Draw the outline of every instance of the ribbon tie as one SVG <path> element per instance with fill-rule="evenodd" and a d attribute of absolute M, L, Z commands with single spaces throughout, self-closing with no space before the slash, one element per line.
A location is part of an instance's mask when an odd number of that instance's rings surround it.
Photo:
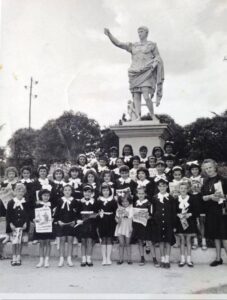
<path fill-rule="evenodd" d="M 148 161 L 147 157 L 145 158 L 141 158 L 140 156 L 140 162 L 145 163 Z"/>
<path fill-rule="evenodd" d="M 196 161 L 187 162 L 186 164 L 190 166 L 193 165 L 198 165 L 199 167 L 199 163 L 198 160 L 194 160 Z"/>
<path fill-rule="evenodd" d="M 123 178 L 119 178 L 119 180 L 122 185 L 126 183 L 127 184 L 131 182 L 131 180 L 132 179 L 128 178 L 124 180 Z"/>
<path fill-rule="evenodd" d="M 189 197 L 188 195 L 184 198 L 183 199 L 180 195 L 178 198 L 179 203 L 179 207 L 182 211 L 183 212 L 187 211 L 186 210 L 189 206 L 188 199 L 189 201 Z"/>
<path fill-rule="evenodd" d="M 124 156 L 124 162 L 130 162 L 130 161 L 132 157 L 131 155 L 127 156 Z"/>
<path fill-rule="evenodd" d="M 23 203 L 26 203 L 25 199 L 23 198 L 20 200 L 16 198 L 14 198 L 14 203 L 15 201 L 13 208 L 13 209 L 17 209 L 15 208 L 20 207 L 22 211 L 24 208 L 23 207 Z"/>
<path fill-rule="evenodd" d="M 116 163 L 117 158 L 110 157 L 109 162 L 110 165 L 115 165 Z"/>
<path fill-rule="evenodd" d="M 146 179 L 142 181 L 141 180 L 137 180 L 138 188 L 142 187 L 146 187 L 146 186 L 149 182 L 150 181 Z"/>
<path fill-rule="evenodd" d="M 82 183 L 80 178 L 72 179 L 71 177 L 69 180 L 69 184 L 75 189 L 77 189 Z"/>
<path fill-rule="evenodd" d="M 158 193 L 158 198 L 162 204 L 163 202 L 164 204 L 164 199 L 169 200 L 169 193 L 165 193 L 165 194 Z"/>
<path fill-rule="evenodd" d="M 167 182 L 168 182 L 168 181 L 165 174 L 160 174 L 162 175 L 156 175 L 154 179 L 155 182 L 158 182 L 159 180 L 163 180 Z"/>
<path fill-rule="evenodd" d="M 101 172 L 106 171 L 104 170 L 109 170 L 107 166 L 103 166 L 102 168 L 102 166 L 98 166 L 98 171 Z"/>
<path fill-rule="evenodd" d="M 149 200 L 146 199 L 142 200 L 142 201 L 138 199 L 136 202 L 136 206 L 141 206 Z"/>
<path fill-rule="evenodd" d="M 67 206 L 67 210 L 70 211 L 70 205 L 73 199 L 73 197 L 68 198 L 64 197 L 62 197 L 63 203 L 61 209 L 64 209 L 65 206 Z"/>
<path fill-rule="evenodd" d="M 48 178 L 44 179 L 38 178 L 40 179 L 38 179 L 42 187 L 42 189 L 46 189 L 50 191 L 52 190 L 52 187 L 49 183 L 49 182 Z"/>

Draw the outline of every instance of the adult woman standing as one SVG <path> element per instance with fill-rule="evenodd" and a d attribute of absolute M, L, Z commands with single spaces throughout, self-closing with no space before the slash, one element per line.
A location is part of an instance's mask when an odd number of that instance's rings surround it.
<path fill-rule="evenodd" d="M 213 267 L 220 265 L 224 262 L 221 257 L 221 242 L 223 242 L 223 246 L 227 254 L 227 214 L 225 214 L 224 205 L 224 201 L 226 201 L 227 187 L 227 180 L 218 174 L 217 169 L 217 164 L 214 160 L 210 159 L 203 160 L 202 168 L 207 178 L 205 178 L 203 187 L 202 188 L 203 200 L 207 202 L 205 204 L 206 210 L 205 233 L 206 238 L 214 240 L 215 244 L 216 252 L 216 259 L 209 265 Z"/>

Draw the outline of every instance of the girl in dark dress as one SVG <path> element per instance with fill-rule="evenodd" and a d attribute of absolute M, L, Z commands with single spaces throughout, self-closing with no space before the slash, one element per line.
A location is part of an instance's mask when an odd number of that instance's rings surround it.
<path fill-rule="evenodd" d="M 64 265 L 64 257 L 65 243 L 68 242 L 67 255 L 67 263 L 69 267 L 73 267 L 72 259 L 72 255 L 74 231 L 74 225 L 77 220 L 78 212 L 78 203 L 72 196 L 72 187 L 69 185 L 65 185 L 63 189 L 63 196 L 58 202 L 54 215 L 54 222 L 56 225 L 56 236 L 60 238 L 60 257 L 58 266 L 61 267 Z"/>
<path fill-rule="evenodd" d="M 111 189 L 112 193 L 112 195 L 115 195 L 115 190 L 114 175 L 112 171 L 108 170 L 106 171 L 104 171 L 102 175 L 101 181 L 103 182 L 101 183 L 105 183 L 109 185 Z"/>
<path fill-rule="evenodd" d="M 12 242 L 12 249 L 13 255 L 11 263 L 12 266 L 21 266 L 21 261 L 22 243 L 28 241 L 29 219 L 29 206 L 24 197 L 26 193 L 26 189 L 25 185 L 21 183 L 17 183 L 14 190 L 15 194 L 14 198 L 8 202 L 6 217 L 6 233 L 10 235 L 10 239 Z"/>
<path fill-rule="evenodd" d="M 129 172 L 129 176 L 132 180 L 136 182 L 137 180 L 137 170 L 139 169 L 140 165 L 140 157 L 136 155 L 134 156 L 133 156 L 132 160 L 133 168 L 131 168 Z"/>
<path fill-rule="evenodd" d="M 24 184 L 26 188 L 26 193 L 25 197 L 26 201 L 28 201 L 30 205 L 30 209 L 32 210 L 34 208 L 35 200 L 33 196 L 34 181 L 35 180 L 31 179 L 31 174 L 32 172 L 30 167 L 28 166 L 23 166 L 20 171 L 21 177 L 22 178 L 18 181 Z"/>
<path fill-rule="evenodd" d="M 69 171 L 68 173 L 69 177 L 68 184 L 72 186 L 73 190 L 73 192 L 72 196 L 77 200 L 82 198 L 82 177 L 83 177 L 81 169 L 77 166 L 72 166 Z"/>
<path fill-rule="evenodd" d="M 36 201 L 40 201 L 39 200 L 38 194 L 41 189 L 47 189 L 50 191 L 52 191 L 53 187 L 53 182 L 51 181 L 47 178 L 48 174 L 48 167 L 45 165 L 40 165 L 38 168 L 38 179 L 34 181 L 33 188 L 33 196 Z M 51 203 L 52 201 L 52 192 L 51 194 Z"/>
<path fill-rule="evenodd" d="M 88 170 L 85 174 L 84 179 L 84 184 L 88 184 L 92 186 L 93 189 L 95 201 L 99 196 L 99 178 L 96 172 L 92 170 Z"/>
<path fill-rule="evenodd" d="M 51 248 L 51 240 L 55 240 L 55 236 L 53 231 L 53 227 L 52 225 L 52 230 L 49 232 L 38 233 L 35 227 L 34 238 L 35 240 L 39 240 L 40 245 L 39 252 L 40 258 L 39 262 L 36 266 L 37 268 L 41 268 L 43 266 L 47 268 L 49 267 L 49 260 Z M 50 198 L 50 191 L 48 190 L 41 190 L 39 193 L 39 199 L 40 201 L 36 203 L 33 215 L 33 219 L 34 223 L 41 221 L 35 217 L 35 209 L 42 208 L 46 208 L 50 213 L 52 219 L 53 213 L 53 211 L 51 207 Z"/>
<path fill-rule="evenodd" d="M 53 173 L 53 180 L 54 178 L 53 184 L 53 188 L 51 192 L 52 194 L 52 206 L 55 207 L 56 207 L 57 204 L 59 199 L 63 196 L 63 188 L 65 184 L 64 178 L 65 176 L 64 172 L 61 168 L 57 168 Z"/>
<path fill-rule="evenodd" d="M 135 202 L 134 207 L 137 208 L 142 209 L 147 216 L 147 222 L 146 226 L 133 220 L 133 231 L 132 235 L 138 242 L 139 251 L 141 259 L 140 264 L 140 265 L 144 265 L 145 264 L 144 251 L 144 242 L 150 240 L 152 235 L 151 230 L 152 226 L 151 221 L 152 206 L 151 203 L 146 196 L 146 188 L 142 186 L 138 187 L 137 188 L 137 196 L 138 200 Z"/>
<path fill-rule="evenodd" d="M 124 146 L 122 150 L 123 162 L 123 163 L 131 169 L 133 167 L 132 163 L 133 151 L 132 146 L 128 144 L 127 144 L 125 145 Z"/>
<path fill-rule="evenodd" d="M 97 203 L 98 203 L 99 212 L 100 212 L 98 219 L 98 228 L 99 236 L 101 239 L 101 244 L 102 254 L 103 260 L 102 265 L 110 265 L 112 264 L 111 260 L 112 246 L 115 230 L 116 224 L 115 218 L 115 214 L 117 209 L 117 203 L 113 196 L 115 196 L 114 195 L 112 191 L 111 186 L 104 182 L 101 186 L 101 192 Z"/>
<path fill-rule="evenodd" d="M 124 165 L 123 158 L 119 157 L 120 158 L 117 158 L 116 163 L 116 167 L 117 168 L 113 169 L 114 176 L 114 180 L 116 181 L 119 177 L 120 179 L 120 167 Z"/>
<path fill-rule="evenodd" d="M 163 160 L 164 151 L 163 150 L 160 146 L 155 146 L 152 151 L 152 156 L 154 156 L 158 162 L 158 160 Z"/>
<path fill-rule="evenodd" d="M 163 268 L 170 268 L 170 256 L 171 246 L 175 243 L 174 230 L 175 223 L 176 217 L 176 204 L 174 198 L 167 192 L 168 186 L 168 181 L 165 179 L 160 179 L 157 184 L 159 192 L 158 194 L 154 196 L 152 203 L 153 203 L 153 215 L 154 223 L 152 231 L 153 232 L 152 237 L 154 243 L 159 243 L 161 259 L 161 264 L 159 265 Z"/>
<path fill-rule="evenodd" d="M 227 216 L 225 206 L 226 202 L 227 186 L 227 180 L 221 176 L 217 174 L 217 164 L 214 160 L 210 159 L 203 160 L 202 168 L 207 177 L 204 181 L 202 189 L 203 199 L 205 202 L 206 219 L 205 220 L 205 236 L 206 238 L 214 240 L 215 244 L 216 252 L 216 258 L 210 265 L 211 267 L 220 265 L 224 262 L 221 257 L 221 241 L 223 244 L 224 248 L 227 254 Z"/>
<path fill-rule="evenodd" d="M 97 223 L 96 218 L 98 214 L 98 206 L 97 202 L 94 197 L 94 192 L 93 187 L 89 184 L 85 184 L 83 187 L 83 197 L 80 201 L 79 214 L 79 219 L 75 229 L 75 233 L 78 239 L 81 240 L 81 253 L 82 257 L 81 268 L 86 266 L 93 267 L 92 258 L 92 253 L 93 245 L 95 241 L 98 237 L 97 232 Z"/>
<path fill-rule="evenodd" d="M 155 189 L 154 185 L 154 181 L 150 181 L 149 178 L 149 173 L 147 169 L 143 167 L 140 167 L 137 171 L 137 189 L 141 187 L 144 187 L 146 192 L 147 198 L 151 203 L 151 201 L 154 195 L 154 189 Z"/>
<path fill-rule="evenodd" d="M 129 167 L 125 165 L 124 165 L 120 167 L 120 179 L 119 177 L 116 181 L 116 192 L 118 192 L 122 190 L 124 190 L 128 188 L 130 189 L 130 192 L 134 200 L 135 197 L 137 184 L 129 177 Z"/>
<path fill-rule="evenodd" d="M 199 202 L 193 200 L 194 198 L 188 195 L 188 183 L 182 181 L 179 185 L 179 195 L 177 201 L 177 212 L 176 229 L 176 233 L 180 238 L 180 252 L 181 258 L 179 263 L 179 267 L 183 267 L 185 264 L 185 257 L 186 253 L 185 248 L 185 242 L 187 247 L 187 264 L 190 268 L 194 266 L 191 260 L 192 237 L 196 236 L 197 232 L 197 219 L 199 216 Z"/>
<path fill-rule="evenodd" d="M 110 154 L 109 161 L 108 165 L 110 170 L 112 170 L 116 168 L 116 166 L 117 168 L 116 161 L 118 157 L 118 148 L 114 146 L 110 148 Z"/>

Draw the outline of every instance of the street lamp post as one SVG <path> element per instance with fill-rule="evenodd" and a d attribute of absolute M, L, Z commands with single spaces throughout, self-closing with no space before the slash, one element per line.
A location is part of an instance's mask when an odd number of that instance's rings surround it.
<path fill-rule="evenodd" d="M 38 97 L 37 94 L 33 95 L 33 84 L 36 84 L 37 86 L 38 82 L 38 81 L 33 79 L 32 76 L 30 80 L 30 84 L 28 87 L 27 85 L 23 87 L 25 87 L 25 89 L 29 89 L 29 131 L 31 128 L 31 111 L 32 99 L 33 97 L 36 98 Z"/>

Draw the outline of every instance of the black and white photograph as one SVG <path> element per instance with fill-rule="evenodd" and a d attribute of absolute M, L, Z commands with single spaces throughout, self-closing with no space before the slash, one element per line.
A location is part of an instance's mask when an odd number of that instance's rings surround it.
<path fill-rule="evenodd" d="M 0 299 L 213 299 L 225 299 L 227 292 L 227 87 L 227 0 L 0 0 Z"/>

